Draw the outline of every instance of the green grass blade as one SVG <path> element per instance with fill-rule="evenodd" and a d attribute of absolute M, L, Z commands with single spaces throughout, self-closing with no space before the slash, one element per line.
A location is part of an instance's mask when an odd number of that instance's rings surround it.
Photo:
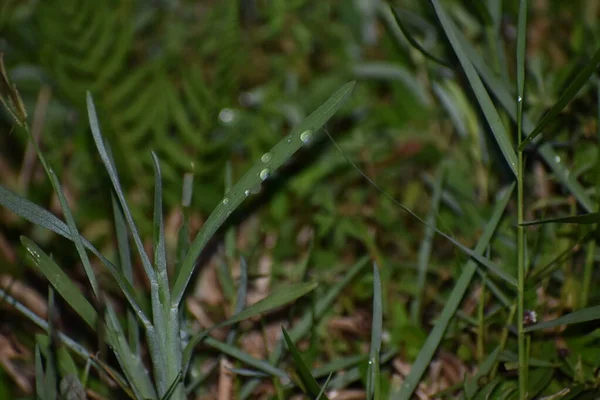
<path fill-rule="evenodd" d="M 240 274 L 238 286 L 236 303 L 234 311 L 234 315 L 242 312 L 245 306 L 248 287 L 248 268 L 247 263 L 244 257 L 240 257 Z M 229 333 L 227 339 L 227 344 L 232 344 L 234 340 L 236 335 L 236 331 L 235 326 Z"/>
<path fill-rule="evenodd" d="M 473 47 L 464 37 L 460 31 L 455 30 L 456 35 L 466 53 L 492 93 L 505 110 L 516 123 L 517 115 L 514 97 L 506 87 L 511 87 L 511 85 L 497 78 L 495 74 L 486 66 L 481 57 Z M 538 151 L 544 161 L 551 169 L 561 184 L 567 187 L 586 211 L 591 212 L 596 211 L 594 204 L 579 182 L 575 179 L 568 169 L 560 161 L 555 151 L 548 144 L 542 144 Z M 530 134 L 534 128 L 530 120 L 524 114 L 523 119 L 523 130 L 524 134 Z"/>
<path fill-rule="evenodd" d="M 303 360 L 301 355 L 290 337 L 284 327 L 282 327 L 283 336 L 292 357 L 293 358 L 297 373 L 306 393 L 310 396 L 315 398 L 319 396 L 324 399 L 328 399 L 328 397 L 322 394 L 321 388 L 316 380 L 312 375 L 308 367 Z"/>
<path fill-rule="evenodd" d="M 378 268 L 375 263 L 373 266 L 373 313 L 372 320 L 371 341 L 367 375 L 367 384 L 366 388 L 368 400 L 374 399 L 378 400 L 381 396 L 380 389 L 380 355 L 382 339 L 382 292 L 381 281 Z"/>
<path fill-rule="evenodd" d="M 560 326 L 592 321 L 600 319 L 600 306 L 594 306 L 575 311 L 550 321 L 542 322 L 525 328 L 524 331 L 529 332 Z"/>
<path fill-rule="evenodd" d="M 117 238 L 117 243 L 119 255 L 119 265 L 125 278 L 133 286 L 133 272 L 131 262 L 131 255 L 126 224 L 119 206 L 116 199 L 113 194 L 111 199 L 113 210 L 114 225 Z M 129 345 L 133 352 L 138 355 L 140 354 L 140 348 L 139 329 L 135 314 L 128 310 L 127 313 L 127 330 Z"/>
<path fill-rule="evenodd" d="M 82 319 L 95 331 L 97 327 L 98 315 L 95 309 L 84 296 L 79 288 L 75 285 L 64 271 L 42 250 L 30 239 L 23 236 L 21 241 L 31 257 L 34 264 L 46 278 L 54 288 Z"/>
<path fill-rule="evenodd" d="M 517 284 L 517 279 L 487 258 L 465 246 L 449 235 L 430 225 L 418 215 L 400 202 L 387 192 L 372 179 L 351 160 L 346 155 L 338 144 L 328 132 L 326 132 L 331 141 L 340 153 L 352 167 L 376 189 L 401 209 L 423 224 L 424 226 L 432 228 L 435 232 L 446 239 L 468 256 L 473 259 L 510 285 L 516 288 Z"/>
<path fill-rule="evenodd" d="M 393 400 L 406 400 L 410 399 L 420 380 L 423 374 L 429 366 L 430 362 L 438 347 L 451 320 L 468 288 L 477 268 L 476 264 L 473 260 L 469 260 L 466 264 L 449 297 L 434 328 L 429 335 L 399 392 L 393 393 L 390 398 Z M 488 246 L 514 190 L 514 183 L 502 196 L 496 203 L 493 213 L 484 231 L 475 248 L 475 252 L 482 254 Z"/>
<path fill-rule="evenodd" d="M 170 302 L 170 297 L 167 267 L 166 251 L 165 246 L 165 241 L 162 200 L 163 195 L 162 190 L 162 178 L 159 160 L 154 152 L 151 152 L 155 178 L 154 214 L 153 222 L 154 258 L 155 269 L 157 273 L 158 284 L 164 304 L 168 305 Z"/>
<path fill-rule="evenodd" d="M 539 135 L 540 135 L 549 124 L 553 122 L 560 113 L 566 106 L 577 94 L 590 78 L 597 69 L 600 64 L 600 49 L 598 49 L 590 61 L 583 67 L 564 91 L 559 99 L 550 109 L 538 123 L 533 130 L 519 146 L 519 150 L 522 150 Z"/>
<path fill-rule="evenodd" d="M 40 348 L 38 343 L 36 343 L 35 348 L 35 373 L 36 395 L 38 400 L 47 400 L 45 386 L 44 381 L 44 373 L 41 355 Z"/>
<path fill-rule="evenodd" d="M 193 173 L 185 173 L 184 176 L 182 186 L 182 198 L 181 202 L 182 212 L 182 224 L 179 229 L 178 236 L 174 274 L 177 275 L 180 269 L 184 259 L 189 250 L 190 242 L 189 219 L 190 208 L 193 190 Z"/>
<path fill-rule="evenodd" d="M 381 11 L 387 13 L 391 12 L 392 15 L 400 30 L 407 40 L 414 48 L 420 52 L 427 58 L 439 64 L 452 69 L 452 66 L 447 62 L 435 56 L 422 47 L 418 42 L 412 35 L 408 28 L 404 24 L 402 20 L 395 7 L 387 5 L 381 5 L 385 8 L 389 8 L 390 9 Z"/>
<path fill-rule="evenodd" d="M 277 144 L 267 153 L 233 186 L 225 198 L 217 206 L 208 218 L 193 242 L 179 272 L 176 277 L 172 292 L 173 296 L 173 305 L 177 306 L 180 302 L 191 277 L 198 257 L 210 239 L 233 211 L 238 207 L 251 192 L 273 173 L 310 139 L 313 134 L 318 130 L 340 109 L 352 92 L 355 82 L 351 82 L 346 84 L 332 95 L 325 103 L 310 115 L 285 138 Z"/>
<path fill-rule="evenodd" d="M 430 0 L 432 4 L 449 41 L 452 46 L 468 80 L 500 149 L 509 167 L 516 177 L 517 158 L 516 154 L 508 137 L 507 132 L 501 121 L 501 119 L 486 90 L 478 74 L 462 46 L 461 42 L 457 39 L 453 25 L 450 19 L 444 10 L 442 6 L 438 4 L 438 0 Z"/>
<path fill-rule="evenodd" d="M 72 241 L 73 239 L 68 226 L 64 222 L 48 211 L 26 199 L 14 193 L 0 185 L 0 204 L 13 212 L 17 215 L 35 224 L 45 228 L 62 236 Z M 135 296 L 135 292 L 131 284 L 119 270 L 94 247 L 88 240 L 81 236 L 81 240 L 84 246 L 99 258 L 113 276 L 140 320 L 148 324 L 148 319 L 138 303 Z"/>
<path fill-rule="evenodd" d="M 333 374 L 333 372 L 329 374 L 327 379 L 323 386 L 322 386 L 321 390 L 315 400 L 319 400 L 322 398 L 324 398 L 325 392 L 327 388 Z"/>
<path fill-rule="evenodd" d="M 182 374 L 180 371 L 177 376 L 173 382 L 172 382 L 167 391 L 161 398 L 161 400 L 169 400 L 173 394 L 174 394 L 177 387 L 182 378 Z"/>
<path fill-rule="evenodd" d="M 443 181 L 446 167 L 442 164 L 437 170 L 430 207 L 426 220 L 429 226 L 425 227 L 425 233 L 418 254 L 418 261 L 417 294 L 412 305 L 412 319 L 415 324 L 419 324 L 419 320 L 421 315 L 422 309 L 423 296 L 425 292 L 426 277 L 432 248 L 433 239 L 435 232 L 433 228 L 436 228 L 436 220 L 442 195 Z"/>
<path fill-rule="evenodd" d="M 235 359 L 236 359 L 249 366 L 253 367 L 257 370 L 269 375 L 286 379 L 289 378 L 286 372 L 281 369 L 274 366 L 264 360 L 261 360 L 254 357 L 234 346 L 217 340 L 209 336 L 204 339 L 203 343 L 219 351 L 220 353 L 228 355 Z"/>
<path fill-rule="evenodd" d="M 551 223 L 570 223 L 584 225 L 594 224 L 600 222 L 600 212 L 594 212 L 590 213 L 572 216 L 568 216 L 541 220 L 525 221 L 520 225 L 525 226 L 539 225 Z"/>
<path fill-rule="evenodd" d="M 347 271 L 341 280 L 331 287 L 320 300 L 318 300 L 313 312 L 307 312 L 292 328 L 289 332 L 290 336 L 295 342 L 310 332 L 315 322 L 321 319 L 330 308 L 335 300 L 348 284 L 360 274 L 369 263 L 369 257 L 363 257 L 352 266 Z M 284 341 L 280 340 L 276 345 L 269 357 L 269 361 L 274 365 L 279 363 L 284 353 Z M 247 398 L 246 394 L 251 393 L 260 382 L 259 380 L 251 380 L 240 390 L 240 398 Z"/>
<path fill-rule="evenodd" d="M 151 285 L 156 282 L 156 276 L 149 258 L 144 249 L 143 243 L 122 190 L 118 176 L 100 129 L 99 123 L 95 107 L 91 93 L 87 92 L 86 98 L 87 104 L 88 116 L 93 138 L 99 154 L 111 181 L 115 192 L 120 204 L 131 233 L 143 266 L 147 276 L 151 283 Z"/>
<path fill-rule="evenodd" d="M 302 283 L 289 287 L 276 289 L 266 298 L 248 307 L 241 312 L 233 316 L 229 319 L 218 324 L 213 327 L 193 336 L 185 348 L 183 356 L 183 362 L 184 370 L 187 370 L 195 346 L 207 337 L 208 333 L 217 328 L 228 326 L 264 313 L 282 306 L 291 302 L 311 292 L 317 287 L 318 283 Z"/>

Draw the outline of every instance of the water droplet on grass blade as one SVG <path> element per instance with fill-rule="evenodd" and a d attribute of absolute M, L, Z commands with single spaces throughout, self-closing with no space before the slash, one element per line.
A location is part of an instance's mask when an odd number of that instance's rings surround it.
<path fill-rule="evenodd" d="M 313 132 L 309 129 L 301 133 L 300 138 L 303 143 L 306 144 L 311 140 Z"/>
<path fill-rule="evenodd" d="M 251 191 L 247 189 L 244 193 L 246 197 L 250 196 L 251 192 Z"/>
<path fill-rule="evenodd" d="M 230 201 L 229 198 L 227 198 L 227 197 L 222 200 L 223 205 L 227 205 L 229 202 Z"/>
<path fill-rule="evenodd" d="M 264 163 L 268 163 L 272 158 L 272 154 L 270 152 L 266 152 L 268 153 L 263 154 L 261 158 L 261 161 Z"/>
<path fill-rule="evenodd" d="M 561 157 L 557 155 L 555 157 L 555 161 L 556 163 L 560 163 L 561 161 Z"/>
<path fill-rule="evenodd" d="M 266 180 L 270 175 L 270 169 L 268 168 L 266 168 L 262 170 L 261 171 L 259 175 L 259 176 L 262 181 Z"/>

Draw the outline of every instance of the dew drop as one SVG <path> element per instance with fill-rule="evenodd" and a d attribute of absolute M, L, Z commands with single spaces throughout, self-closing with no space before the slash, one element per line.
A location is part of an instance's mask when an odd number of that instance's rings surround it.
<path fill-rule="evenodd" d="M 250 196 L 251 192 L 251 191 L 247 189 L 244 193 L 246 197 Z"/>
<path fill-rule="evenodd" d="M 268 153 L 263 154 L 261 158 L 261 161 L 264 163 L 268 163 L 272 158 L 272 154 L 270 152 L 266 152 Z"/>
<path fill-rule="evenodd" d="M 270 170 L 269 168 L 265 168 L 260 172 L 259 176 L 262 181 L 266 180 L 269 176 L 270 174 Z"/>
<path fill-rule="evenodd" d="M 305 144 L 307 144 L 310 140 L 312 136 L 313 133 L 312 130 L 307 130 L 303 132 L 302 132 L 300 136 L 301 141 Z"/>
<path fill-rule="evenodd" d="M 291 143 L 292 139 L 292 135 L 291 134 L 287 136 L 287 140 L 286 141 L 288 144 Z"/>
<path fill-rule="evenodd" d="M 227 205 L 229 202 L 230 201 L 229 198 L 227 198 L 227 197 L 222 200 L 223 205 Z"/>
<path fill-rule="evenodd" d="M 520 96 L 518 96 L 517 100 L 520 104 L 523 100 L 524 99 Z"/>
<path fill-rule="evenodd" d="M 218 117 L 220 121 L 224 124 L 228 125 L 234 122 L 235 116 L 235 111 L 229 108 L 223 108 L 219 113 Z"/>
<path fill-rule="evenodd" d="M 560 163 L 561 161 L 561 157 L 557 155 L 555 157 L 555 161 L 556 163 Z"/>

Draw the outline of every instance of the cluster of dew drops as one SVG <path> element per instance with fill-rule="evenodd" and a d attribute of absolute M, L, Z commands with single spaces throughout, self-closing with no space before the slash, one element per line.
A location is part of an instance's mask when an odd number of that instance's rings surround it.
<path fill-rule="evenodd" d="M 313 131 L 309 129 L 304 131 L 300 135 L 300 139 L 304 144 L 308 144 L 313 136 Z M 261 182 L 267 180 L 271 174 L 271 171 L 269 167 L 265 166 L 259 173 L 259 177 Z M 256 186 L 249 189 L 246 189 L 244 193 L 246 197 L 250 196 L 250 195 L 259 193 L 261 189 L 260 182 Z M 272 153 L 268 152 L 261 156 L 261 162 L 264 164 L 269 164 L 272 159 Z M 228 205 L 230 201 L 229 197 L 225 197 L 222 201 L 223 205 Z M 292 142 L 292 134 L 287 136 L 286 141 L 288 144 Z"/>

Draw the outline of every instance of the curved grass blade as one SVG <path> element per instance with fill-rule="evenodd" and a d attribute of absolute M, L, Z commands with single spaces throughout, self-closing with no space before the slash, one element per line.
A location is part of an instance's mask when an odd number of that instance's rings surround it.
<path fill-rule="evenodd" d="M 381 395 L 380 380 L 380 355 L 382 339 L 382 291 L 381 282 L 378 267 L 374 262 L 373 267 L 373 311 L 370 350 L 367 375 L 367 386 L 366 388 L 368 400 L 375 399 L 380 399 Z"/>
<path fill-rule="evenodd" d="M 256 358 L 234 346 L 220 341 L 209 336 L 204 339 L 203 343 L 217 350 L 222 354 L 226 354 L 240 361 L 249 366 L 253 367 L 257 370 L 261 371 L 269 376 L 274 376 L 286 379 L 289 378 L 286 372 L 281 369 L 274 366 L 267 362 L 267 361 Z"/>
<path fill-rule="evenodd" d="M 430 0 L 450 43 L 453 48 L 469 82 L 498 145 L 509 167 L 516 177 L 517 158 L 516 154 L 509 140 L 506 130 L 501 121 L 500 117 L 487 92 L 477 72 L 469 59 L 455 33 L 451 20 L 443 9 L 438 3 L 438 0 Z"/>
<path fill-rule="evenodd" d="M 295 342 L 311 331 L 315 321 L 319 321 L 330 308 L 337 297 L 352 280 L 369 264 L 369 257 L 363 257 L 352 266 L 345 274 L 341 280 L 331 287 L 317 303 L 314 311 L 308 312 L 290 329 L 289 335 Z M 284 352 L 284 340 L 279 340 L 268 358 L 272 365 L 276 365 L 280 362 Z M 261 381 L 255 379 L 250 381 L 244 385 L 240 392 L 240 399 L 248 398 L 249 395 Z"/>
<path fill-rule="evenodd" d="M 592 58 L 581 70 L 574 78 L 565 90 L 559 99 L 550 109 L 538 123 L 530 134 L 524 140 L 519 147 L 521 151 L 539 135 L 540 135 L 547 126 L 554 121 L 559 114 L 576 95 L 585 84 L 600 65 L 600 49 L 598 49 Z"/>
<path fill-rule="evenodd" d="M 535 331 L 543 329 L 552 328 L 563 325 L 568 325 L 592 321 L 600 319 L 600 306 L 594 306 L 579 310 L 578 310 L 560 317 L 553 320 L 539 323 L 525 328 L 524 331 L 529 332 Z"/>
<path fill-rule="evenodd" d="M 88 117 L 93 138 L 99 154 L 111 181 L 115 192 L 120 204 L 131 233 L 146 274 L 152 285 L 156 283 L 156 276 L 148 256 L 145 251 L 139 232 L 131 214 L 130 208 L 128 206 L 120 184 L 119 178 L 101 132 L 94 102 L 91 93 L 88 91 L 86 95 Z"/>
<path fill-rule="evenodd" d="M 21 241 L 31 257 L 35 265 L 46 278 L 54 288 L 82 319 L 95 331 L 97 327 L 98 315 L 94 308 L 63 270 L 42 250 L 29 238 L 22 236 Z"/>
<path fill-rule="evenodd" d="M 420 222 L 426 227 L 432 228 L 435 232 L 449 241 L 461 251 L 488 269 L 495 275 L 502 279 L 507 283 L 514 287 L 517 286 L 517 279 L 487 258 L 483 256 L 479 253 L 468 248 L 449 235 L 430 225 L 418 215 L 401 203 L 388 193 L 364 172 L 351 160 L 348 158 L 339 145 L 327 131 L 326 132 L 329 138 L 337 149 L 350 165 L 374 187 L 381 193 L 404 211 Z"/>
<path fill-rule="evenodd" d="M 393 393 L 389 399 L 396 400 L 406 400 L 410 399 L 420 380 L 423 374 L 429 366 L 430 362 L 438 347 L 451 320 L 468 288 L 477 268 L 476 264 L 473 260 L 469 260 L 466 264 L 449 297 L 433 329 L 429 335 L 399 392 Z M 483 254 L 490 242 L 513 192 L 515 184 L 513 184 L 502 196 L 497 202 L 492 215 L 483 233 L 476 246 L 475 251 L 479 254 Z"/>
<path fill-rule="evenodd" d="M 67 225 L 53 214 L 25 198 L 14 193 L 0 185 L 0 204 L 13 212 L 17 215 L 35 224 L 45 228 L 60 235 L 67 239 L 73 241 L 73 237 Z M 99 258 L 113 276 L 140 320 L 147 326 L 149 322 L 145 314 L 138 303 L 135 296 L 135 292 L 131 284 L 125 277 L 121 271 L 117 268 L 105 257 L 84 237 L 80 236 L 83 245 L 95 255 Z"/>
<path fill-rule="evenodd" d="M 250 318 L 264 313 L 289 303 L 307 294 L 312 291 L 317 287 L 318 283 L 301 283 L 294 286 L 275 290 L 266 298 L 248 307 L 241 312 L 233 316 L 229 319 L 193 336 L 187 345 L 183 353 L 183 361 L 184 371 L 186 371 L 190 361 L 195 346 L 205 339 L 210 332 L 215 329 L 231 325 Z"/>
<path fill-rule="evenodd" d="M 584 225 L 594 224 L 600 222 L 600 212 L 594 212 L 580 215 L 561 217 L 542 220 L 524 221 L 520 226 L 526 226 L 539 225 L 551 223 L 570 223 Z"/>
<path fill-rule="evenodd" d="M 223 200 L 210 215 L 193 242 L 176 277 L 172 292 L 172 302 L 174 307 L 178 306 L 195 268 L 196 261 L 206 244 L 228 217 L 244 200 L 251 192 L 288 160 L 293 154 L 309 141 L 315 132 L 319 129 L 335 114 L 348 98 L 352 92 L 356 82 L 349 82 L 333 94 L 327 101 L 311 114 L 286 137 L 278 143 L 267 153 L 234 185 Z"/>
<path fill-rule="evenodd" d="M 517 115 L 514 98 L 506 88 L 512 86 L 499 78 L 486 66 L 481 57 L 473 47 L 464 37 L 460 31 L 454 29 L 456 36 L 461 43 L 463 48 L 490 90 L 505 110 L 516 123 Z M 559 162 L 556 152 L 547 144 L 543 144 L 538 149 L 539 153 L 561 183 L 568 188 L 585 210 L 589 212 L 595 211 L 595 203 L 590 198 L 581 185 L 573 176 L 563 163 Z M 531 121 L 524 114 L 523 119 L 523 130 L 524 134 L 528 134 L 533 131 L 534 127 Z"/>
<path fill-rule="evenodd" d="M 322 390 L 315 378 L 312 375 L 308 367 L 304 362 L 300 353 L 294 344 L 294 343 L 283 326 L 282 329 L 283 336 L 292 357 L 300 380 L 305 390 L 308 395 L 315 398 L 319 396 L 324 399 L 329 399 L 326 395 L 322 394 Z"/>
<path fill-rule="evenodd" d="M 412 35 L 408 29 L 404 24 L 400 16 L 394 7 L 390 5 L 386 6 L 384 5 L 383 7 L 389 8 L 393 17 L 401 31 L 404 35 L 408 42 L 416 49 L 420 52 L 427 58 L 435 62 L 448 68 L 452 69 L 452 66 L 447 62 L 435 56 L 422 47 L 418 42 Z"/>

